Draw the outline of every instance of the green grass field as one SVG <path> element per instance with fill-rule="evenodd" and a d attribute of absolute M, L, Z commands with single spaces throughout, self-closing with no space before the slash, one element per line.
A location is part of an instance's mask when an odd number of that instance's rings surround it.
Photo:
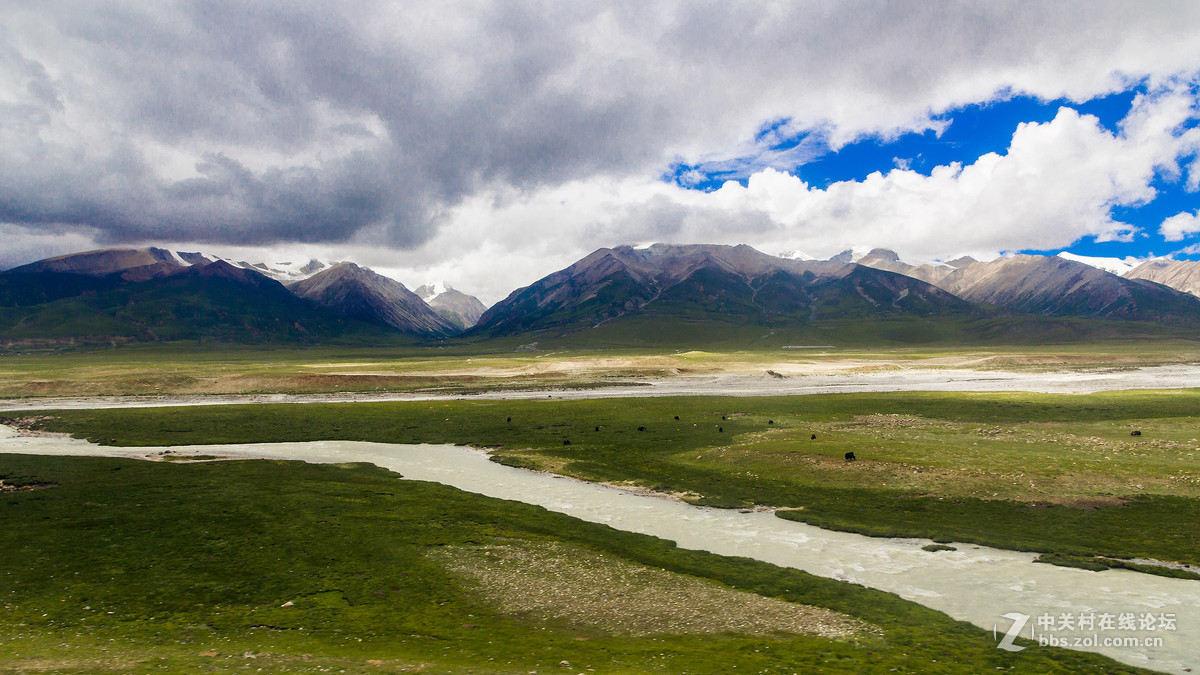
<path fill-rule="evenodd" d="M 725 507 L 772 506 L 783 516 L 833 528 L 881 536 L 917 536 L 1060 554 L 1137 557 L 1200 564 L 1200 439 L 1200 390 L 1069 395 L 928 393 L 864 394 L 753 398 L 696 397 L 607 400 L 460 401 L 195 407 L 57 412 L 41 426 L 104 443 L 133 446 L 345 439 L 402 443 L 460 443 L 492 448 L 495 460 L 512 465 L 549 470 L 591 480 L 633 484 L 681 495 L 692 502 Z M 859 461 L 842 459 L 852 450 Z"/>
<path fill-rule="evenodd" d="M 636 673 L 828 673 L 1137 672 L 1103 657 L 1053 648 L 1032 648 L 1015 654 L 997 649 L 992 634 L 884 593 L 747 560 L 676 549 L 668 542 L 610 529 L 521 504 L 476 496 L 438 485 L 405 481 L 375 466 L 256 461 L 186 463 L 0 455 L 5 485 L 39 488 L 0 493 L 0 672 L 179 673 L 231 672 Z M 278 435 L 270 426 L 279 409 L 246 410 L 265 414 L 259 435 Z M 81 426 L 134 419 L 118 415 L 74 421 Z M 182 434 L 186 424 L 215 420 L 159 418 Z M 395 419 L 397 408 L 355 408 Z M 620 600 L 605 600 L 596 587 L 619 590 Z M 311 423 L 329 412 L 311 408 Z M 648 622 L 629 619 L 640 614 L 661 619 Z M 690 618 L 680 607 L 699 608 Z M 232 420 L 225 409 L 214 419 Z"/>

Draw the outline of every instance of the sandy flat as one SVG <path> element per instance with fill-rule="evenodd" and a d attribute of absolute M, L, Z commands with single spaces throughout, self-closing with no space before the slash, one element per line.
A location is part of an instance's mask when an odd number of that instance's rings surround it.
<path fill-rule="evenodd" d="M 570 399 L 697 395 L 754 396 L 868 392 L 927 391 L 1031 392 L 1076 394 L 1135 389 L 1176 389 L 1200 387 L 1200 365 L 1187 364 L 1121 369 L 1100 369 L 1085 371 L 1033 372 L 982 371 L 965 369 L 896 369 L 797 375 L 771 376 L 765 370 L 757 373 L 724 373 L 641 378 L 609 379 L 603 387 L 579 389 L 504 390 L 471 395 L 415 393 L 352 393 L 233 395 L 190 395 L 28 398 L 0 400 L 0 413 L 44 409 L 84 409 L 233 404 L 347 402 L 557 398 Z"/>

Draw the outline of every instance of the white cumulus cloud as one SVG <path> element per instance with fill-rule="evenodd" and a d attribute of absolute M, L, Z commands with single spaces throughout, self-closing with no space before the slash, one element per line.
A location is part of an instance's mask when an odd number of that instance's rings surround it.
<path fill-rule="evenodd" d="M 1155 172 L 1179 170 L 1175 161 L 1187 152 L 1192 136 L 1181 128 L 1195 99 L 1182 87 L 1139 97 L 1117 131 L 1106 130 L 1097 119 L 1064 106 L 1050 122 L 1017 125 L 1005 152 L 985 154 L 969 164 L 955 163 L 934 168 L 928 175 L 899 168 L 818 189 L 791 173 L 769 168 L 754 173 L 744 186 L 734 181 L 708 193 L 654 180 L 609 177 L 575 181 L 539 190 L 493 192 L 476 196 L 449 212 L 437 236 L 419 249 L 394 255 L 392 267 L 402 277 L 422 278 L 422 261 L 457 260 L 468 280 L 455 282 L 460 288 L 474 288 L 493 302 L 517 285 L 527 284 L 601 246 L 652 241 L 683 243 L 748 243 L 765 251 L 800 250 L 824 258 L 845 249 L 892 248 L 912 262 L 965 256 L 989 258 L 1009 250 L 1062 248 L 1089 236 L 1099 241 L 1126 240 L 1136 235 L 1136 227 L 1112 219 L 1113 206 L 1142 204 L 1155 198 Z"/>
<path fill-rule="evenodd" d="M 1164 220 L 1161 225 L 1159 231 L 1167 241 L 1180 241 L 1193 234 L 1200 232 L 1200 212 L 1189 213 L 1182 212 Z"/>
<path fill-rule="evenodd" d="M 1200 188 L 1200 131 L 1181 131 L 1179 122 L 1197 114 L 1194 86 L 1200 67 L 1200 3 L 880 3 L 872 0 L 808 3 L 697 0 L 683 3 L 456 1 L 430 3 L 221 0 L 161 3 L 48 1 L 0 4 L 0 216 L 6 248 L 0 265 L 73 244 L 117 245 L 174 242 L 188 249 L 261 251 L 277 255 L 354 258 L 413 282 L 437 278 L 494 299 L 600 246 L 649 241 L 740 243 L 825 256 L 849 247 L 891 246 L 909 258 L 1065 246 L 1082 237 L 1122 241 L 1136 235 L 1134 228 L 1111 218 L 1111 207 L 1150 201 L 1156 173 Z M 918 173 L 897 162 L 894 170 L 818 189 L 788 172 L 794 166 L 863 137 L 886 139 L 951 123 L 944 113 L 1013 96 L 1082 102 L 1135 86 L 1149 90 L 1115 134 L 1068 107 L 1049 122 L 999 131 L 1012 137 L 1007 150 Z M 749 180 L 706 194 L 658 180 L 678 165 L 707 169 L 681 177 L 685 185 L 703 180 L 715 169 Z"/>

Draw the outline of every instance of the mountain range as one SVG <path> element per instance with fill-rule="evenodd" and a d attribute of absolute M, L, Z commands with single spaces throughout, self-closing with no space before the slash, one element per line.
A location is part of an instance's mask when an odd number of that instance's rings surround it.
<path fill-rule="evenodd" d="M 376 344 L 403 341 L 546 339 L 619 344 L 684 343 L 726 338 L 843 342 L 879 340 L 896 343 L 937 340 L 1084 339 L 1106 335 L 1192 335 L 1200 325 L 1200 262 L 1153 260 L 1137 265 L 1105 262 L 1122 276 L 1069 256 L 1017 255 L 984 262 L 966 258 L 912 266 L 884 248 L 857 255 L 848 251 L 823 262 L 795 252 L 782 256 L 767 255 L 748 246 L 654 244 L 650 246 L 604 248 L 511 294 L 487 310 L 479 300 L 440 283 L 424 284 L 413 292 L 397 281 L 350 262 L 254 263 L 155 248 L 92 251 L 42 260 L 0 273 L 0 344 L 51 341 L 134 341 L 179 339 L 236 342 L 347 342 Z"/>
<path fill-rule="evenodd" d="M 569 335 L 605 336 L 602 341 L 633 343 L 652 335 L 664 342 L 694 334 L 729 336 L 728 340 L 763 339 L 850 343 L 856 340 L 898 342 L 1005 340 L 1067 340 L 1120 335 L 1128 338 L 1157 333 L 1182 334 L 1200 326 L 1200 298 L 1146 279 L 1121 277 L 1078 261 L 1048 256 L 1012 256 L 984 262 L 965 257 L 945 263 L 913 265 L 902 262 L 894 252 L 878 249 L 857 257 L 849 250 L 822 262 L 794 252 L 785 257 L 766 255 L 748 246 L 678 245 L 659 245 L 600 249 L 570 266 L 515 292 L 488 310 L 466 337 L 533 335 L 560 339 Z"/>
<path fill-rule="evenodd" d="M 764 324 L 810 323 L 824 319 L 971 313 L 971 304 L 917 279 L 851 263 L 787 259 L 766 255 L 748 246 L 691 245 L 687 246 L 658 244 L 645 248 L 618 247 L 601 249 L 565 269 L 518 290 L 485 312 L 471 333 L 496 335 L 545 330 L 575 330 L 594 327 L 630 316 L 651 317 L 659 321 L 720 322 L 755 320 Z"/>
<path fill-rule="evenodd" d="M 0 273 L 0 342 L 22 344 L 43 341 L 135 341 L 181 339 L 235 342 L 320 342 L 391 343 L 408 339 L 435 339 L 461 332 L 463 327 L 447 320 L 399 282 L 348 262 L 330 263 L 314 260 L 302 265 L 250 263 L 201 254 L 150 247 L 139 249 L 103 249 L 41 260 Z"/>
<path fill-rule="evenodd" d="M 893 252 L 876 250 L 859 260 L 858 264 L 884 269 L 924 280 L 958 297 L 971 302 L 992 305 L 1023 313 L 1046 316 L 1067 316 L 1175 323 L 1191 323 L 1197 320 L 1197 298 L 1187 292 L 1130 271 L 1127 276 L 1119 276 L 1085 263 L 1058 256 L 1018 255 L 982 262 L 967 258 L 940 265 L 913 266 L 900 262 Z M 1197 263 L 1179 262 L 1184 269 L 1197 269 Z"/>

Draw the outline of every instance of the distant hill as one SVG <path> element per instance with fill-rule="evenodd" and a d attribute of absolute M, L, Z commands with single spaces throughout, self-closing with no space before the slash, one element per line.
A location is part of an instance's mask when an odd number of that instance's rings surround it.
<path fill-rule="evenodd" d="M 351 263 L 339 263 L 291 286 L 294 293 L 352 318 L 368 322 L 384 324 L 405 333 L 422 336 L 446 336 L 460 332 L 459 328 L 433 310 L 418 296 L 410 291 L 401 283 Z"/>
<path fill-rule="evenodd" d="M 420 297 L 435 311 L 462 331 L 474 326 L 487 308 L 477 297 L 459 291 L 441 282 L 432 282 L 418 287 L 414 292 Z"/>
<path fill-rule="evenodd" d="M 853 264 L 776 258 L 747 246 L 687 245 L 656 245 L 641 249 L 626 247 L 600 249 L 567 268 L 516 291 L 484 313 L 470 335 L 513 335 L 538 330 L 577 331 L 633 317 L 660 323 L 683 322 L 753 323 L 765 326 L 802 323 L 834 318 L 875 318 L 937 314 L 967 314 L 973 310 L 972 305 L 917 279 Z"/>

